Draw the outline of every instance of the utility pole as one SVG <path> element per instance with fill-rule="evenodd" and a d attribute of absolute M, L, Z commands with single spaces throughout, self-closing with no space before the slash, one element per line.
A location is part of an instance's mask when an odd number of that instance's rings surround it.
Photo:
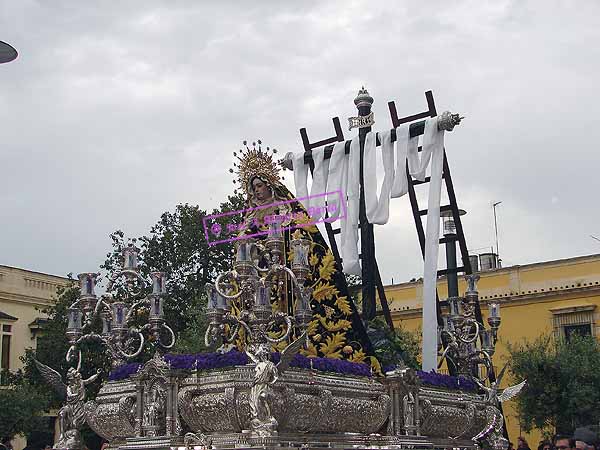
<path fill-rule="evenodd" d="M 496 253 L 498 261 L 499 263 L 500 261 L 499 250 L 498 229 L 497 222 L 496 207 L 502 203 L 502 201 L 497 201 L 499 202 L 494 202 L 492 205 L 493 209 L 494 221 L 495 233 Z"/>

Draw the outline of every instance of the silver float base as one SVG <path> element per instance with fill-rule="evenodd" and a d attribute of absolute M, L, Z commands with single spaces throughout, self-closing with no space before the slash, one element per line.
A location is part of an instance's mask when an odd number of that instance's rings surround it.
<path fill-rule="evenodd" d="M 406 449 L 423 450 L 444 448 L 467 449 L 474 449 L 473 443 L 468 441 L 434 442 L 424 437 L 410 436 L 395 437 L 376 435 L 364 435 L 348 433 L 318 435 L 314 434 L 279 434 L 269 437 L 254 437 L 249 433 L 226 433 L 206 435 L 210 440 L 211 445 L 207 447 L 196 445 L 189 448 L 196 450 L 206 450 L 210 449 L 221 450 L 272 449 L 282 450 L 291 449 L 315 450 L 319 449 L 352 449 L 363 450 Z M 143 450 L 148 449 L 171 450 L 186 450 L 182 438 L 173 436 L 174 437 L 160 437 L 128 438 L 125 443 L 115 448 L 121 450 Z"/>

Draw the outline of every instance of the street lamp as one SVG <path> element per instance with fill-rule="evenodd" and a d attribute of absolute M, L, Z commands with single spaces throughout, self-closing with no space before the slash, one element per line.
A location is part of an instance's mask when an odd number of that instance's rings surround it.
<path fill-rule="evenodd" d="M 0 64 L 10 62 L 17 58 L 18 52 L 10 44 L 0 41 Z"/>

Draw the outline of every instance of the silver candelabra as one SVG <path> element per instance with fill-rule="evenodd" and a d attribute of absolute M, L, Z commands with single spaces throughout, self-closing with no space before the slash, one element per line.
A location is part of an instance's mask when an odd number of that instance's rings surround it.
<path fill-rule="evenodd" d="M 162 272 L 152 272 L 150 283 L 139 273 L 138 262 L 138 249 L 134 246 L 127 246 L 122 252 L 124 262 L 122 269 L 110 278 L 106 288 L 107 292 L 98 298 L 95 292 L 98 273 L 82 273 L 78 275 L 80 287 L 80 296 L 68 309 L 68 325 L 66 334 L 71 345 L 66 357 L 68 361 L 72 361 L 79 344 L 88 341 L 97 341 L 105 346 L 111 358 L 112 367 L 116 368 L 126 361 L 139 355 L 144 347 L 146 334 L 160 351 L 169 350 L 175 343 L 174 331 L 165 323 L 163 305 L 166 294 L 166 275 Z M 138 311 L 145 308 L 149 310 L 148 322 L 139 328 L 131 324 Z M 102 322 L 102 332 L 98 334 L 92 330 L 92 326 L 98 316 Z M 115 284 L 118 279 L 123 279 L 124 295 L 111 293 L 117 290 Z M 163 331 L 168 334 L 167 343 L 163 340 Z M 146 296 L 150 286 L 152 287 L 151 293 Z"/>
<path fill-rule="evenodd" d="M 438 343 L 440 350 L 443 344 L 447 345 L 441 356 L 438 369 L 444 360 L 455 367 L 459 375 L 468 376 L 476 376 L 481 379 L 487 379 L 493 370 L 492 358 L 495 352 L 498 330 L 501 322 L 500 313 L 500 305 L 495 302 L 488 303 L 489 315 L 487 321 L 490 328 L 486 329 L 483 323 L 479 322 L 475 316 L 475 306 L 478 300 L 478 293 L 476 285 L 480 275 L 465 275 L 468 286 L 464 297 L 449 297 L 448 301 L 449 313 L 443 318 L 444 326 L 438 331 Z M 480 376 L 479 369 L 480 364 L 486 368 L 486 377 Z"/>
<path fill-rule="evenodd" d="M 224 344 L 231 344 L 237 339 L 241 330 L 245 330 L 247 343 L 254 346 L 269 346 L 287 340 L 295 325 L 301 333 L 305 330 L 311 320 L 310 299 L 311 289 L 303 285 L 309 273 L 308 257 L 310 249 L 310 241 L 303 239 L 293 239 L 290 244 L 293 255 L 291 270 L 283 263 L 284 241 L 281 229 L 277 224 L 272 224 L 268 238 L 262 244 L 250 239 L 239 242 L 236 248 L 236 257 L 233 270 L 219 274 L 214 284 L 207 284 L 206 288 L 208 299 L 207 315 L 210 321 L 205 337 L 206 345 L 212 345 L 220 336 Z M 289 315 L 281 311 L 273 312 L 271 302 L 271 291 L 278 286 L 284 287 L 286 279 L 290 281 L 295 298 L 294 315 Z M 277 338 L 270 338 L 266 330 L 272 330 L 280 325 L 285 327 L 283 334 Z M 238 304 L 240 312 L 236 315 L 232 314 L 231 305 L 235 300 Z M 265 267 L 261 267 L 258 261 L 263 261 Z M 225 332 L 228 324 L 229 332 Z"/>

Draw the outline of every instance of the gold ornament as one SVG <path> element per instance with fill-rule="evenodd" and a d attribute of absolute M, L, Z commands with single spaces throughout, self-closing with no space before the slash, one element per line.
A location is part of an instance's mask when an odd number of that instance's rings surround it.
<path fill-rule="evenodd" d="M 348 345 L 347 345 L 343 347 L 343 352 L 348 355 L 353 353 L 354 350 L 352 346 Z"/>
<path fill-rule="evenodd" d="M 233 154 L 238 160 L 230 170 L 231 173 L 237 173 L 237 180 L 233 181 L 245 190 L 246 194 L 250 194 L 251 191 L 250 178 L 257 176 L 271 185 L 280 184 L 282 179 L 279 174 L 280 169 L 279 162 L 274 160 L 273 156 L 278 150 L 266 147 L 266 151 L 262 149 L 262 141 L 252 142 L 252 149 L 247 145 L 247 141 L 243 141 L 243 144 L 246 148 L 239 151 L 239 155 L 236 151 Z"/>

